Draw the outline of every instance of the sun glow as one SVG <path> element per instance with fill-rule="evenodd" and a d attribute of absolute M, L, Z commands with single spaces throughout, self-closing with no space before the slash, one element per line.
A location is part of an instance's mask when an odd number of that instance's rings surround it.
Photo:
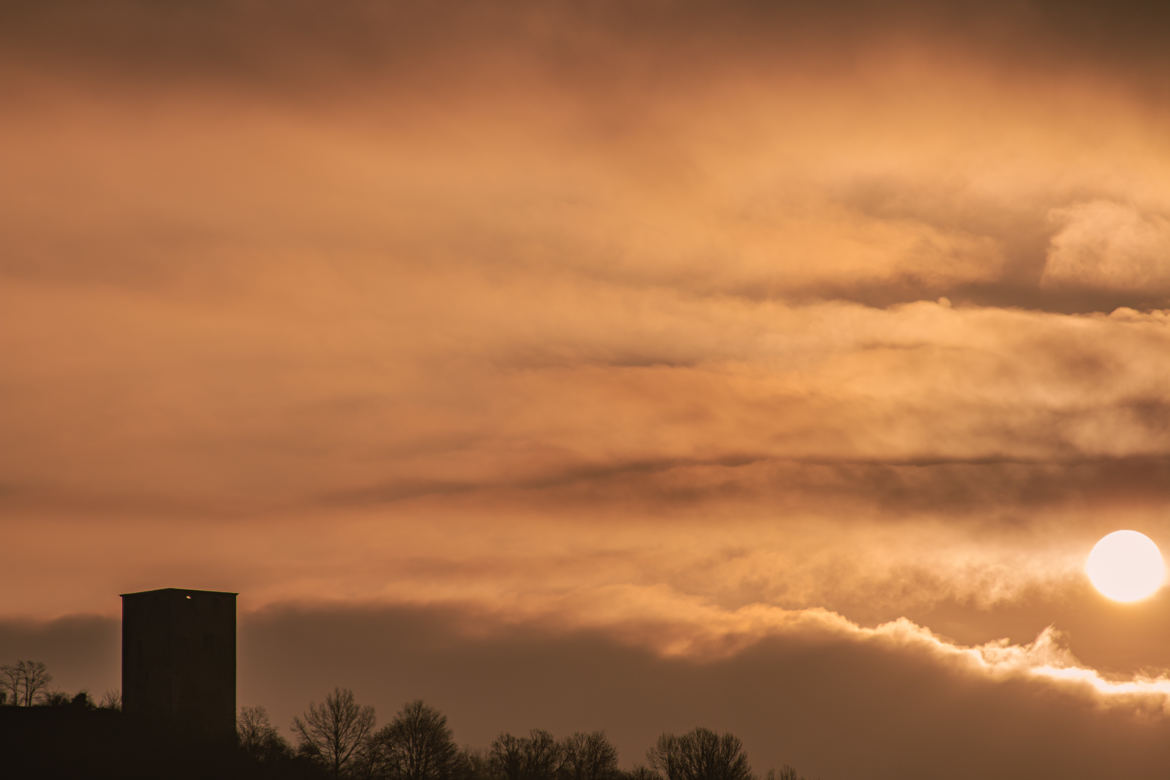
<path fill-rule="evenodd" d="M 1165 565 L 1159 549 L 1151 539 L 1142 533 L 1131 530 L 1121 530 L 1110 533 L 1099 540 L 1090 553 L 1086 562 L 1085 570 L 1090 580 L 1097 590 L 1110 599 L 1121 602 L 1133 602 L 1150 596 L 1160 588 L 1165 579 Z"/>

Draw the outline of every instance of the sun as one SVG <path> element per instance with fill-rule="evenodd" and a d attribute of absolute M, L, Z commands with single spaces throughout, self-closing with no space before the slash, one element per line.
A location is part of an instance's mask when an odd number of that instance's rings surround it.
<path fill-rule="evenodd" d="M 1106 597 L 1119 602 L 1133 602 L 1150 596 L 1161 587 L 1165 579 L 1165 565 L 1159 549 L 1151 539 L 1142 533 L 1131 530 L 1120 530 L 1108 534 L 1099 540 L 1090 553 L 1086 562 L 1085 570 L 1092 584 Z"/>

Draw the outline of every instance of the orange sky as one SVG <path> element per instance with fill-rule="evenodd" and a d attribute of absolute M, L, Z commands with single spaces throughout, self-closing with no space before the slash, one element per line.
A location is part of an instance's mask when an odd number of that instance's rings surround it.
<path fill-rule="evenodd" d="M 386 717 L 411 695 L 443 704 L 461 741 L 486 743 L 498 728 L 610 728 L 630 766 L 660 730 L 706 724 L 743 730 L 758 772 L 787 761 L 818 777 L 936 777 L 940 754 L 924 749 L 907 765 L 905 745 L 855 724 L 886 719 L 921 731 L 927 710 L 952 727 L 936 744 L 991 745 L 968 771 L 1065 766 L 1066 776 L 1164 776 L 1170 697 L 1170 599 L 1122 607 L 1100 598 L 1082 576 L 1083 557 L 1105 531 L 1133 527 L 1170 546 L 1170 124 L 1165 20 L 1133 4 L 927 4 L 692 2 L 457 4 L 220 2 L 8 3 L 0 14 L 0 352 L 0 534 L 0 659 L 40 653 L 66 686 L 116 687 L 108 634 L 121 592 L 176 585 L 241 592 L 241 703 L 265 703 L 282 722 L 334 683 L 303 649 L 259 664 L 261 649 L 316 626 L 338 638 L 318 652 L 360 657 L 337 670 Z M 605 704 L 542 700 L 535 682 L 504 711 L 487 708 L 474 680 L 455 688 L 432 657 L 415 676 L 380 669 L 365 640 L 420 621 L 419 640 L 451 648 L 448 662 L 498 677 L 527 653 L 568 670 L 595 650 L 600 673 L 696 685 L 687 702 L 621 715 L 621 685 Z M 764 705 L 764 693 L 801 701 L 808 724 Z M 907 703 L 890 702 L 889 678 L 904 675 Z M 772 722 L 803 736 L 778 742 L 766 736 Z M 106 648 L 88 657 L 66 646 L 80 641 Z M 774 691 L 750 680 L 774 672 Z M 1084 733 L 1070 754 L 1061 735 Z"/>

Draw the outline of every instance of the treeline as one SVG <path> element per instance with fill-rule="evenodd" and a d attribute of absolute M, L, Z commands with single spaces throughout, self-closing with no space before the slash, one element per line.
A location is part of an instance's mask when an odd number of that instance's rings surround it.
<path fill-rule="evenodd" d="M 459 748 L 443 714 L 419 700 L 406 704 L 389 723 L 377 729 L 374 708 L 357 704 L 351 690 L 338 688 L 293 720 L 294 748 L 279 735 L 262 707 L 244 707 L 239 714 L 238 729 L 240 748 L 261 765 L 301 760 L 310 761 L 330 778 L 352 778 L 356 780 L 756 780 L 741 742 L 735 735 L 698 728 L 681 735 L 664 733 L 646 753 L 646 762 L 626 771 L 619 769 L 619 754 L 603 732 L 578 733 L 559 739 L 546 730 L 536 729 L 523 736 L 501 733 L 486 750 Z M 790 766 L 767 771 L 765 780 L 804 780 Z"/>
<path fill-rule="evenodd" d="M 286 740 L 273 725 L 263 706 L 243 707 L 237 715 L 237 743 L 192 755 L 182 739 L 170 741 L 159 731 L 145 737 L 124 725 L 119 692 L 110 690 L 96 704 L 85 690 L 71 696 L 48 688 L 53 679 L 42 662 L 23 660 L 0 667 L 0 703 L 15 716 L 23 708 L 34 708 L 52 719 L 0 719 L 0 744 L 6 738 L 21 745 L 26 768 L 86 766 L 90 777 L 152 778 L 165 769 L 169 777 L 205 777 L 296 780 L 616 780 L 804 780 L 789 766 L 755 775 L 739 738 L 700 727 L 681 735 L 663 733 L 646 752 L 644 761 L 630 770 L 620 770 L 618 752 L 603 732 L 577 733 L 560 738 L 539 728 L 524 735 L 500 734 L 484 750 L 457 746 L 444 714 L 418 700 L 405 704 L 390 722 L 378 728 L 374 708 L 357 704 L 352 690 L 336 688 L 319 703 L 313 702 L 292 723 L 293 742 Z M 19 736 L 17 728 L 33 729 Z"/>
<path fill-rule="evenodd" d="M 21 707 L 42 706 L 60 707 L 67 706 L 84 709 L 121 709 L 121 699 L 118 691 L 107 691 L 96 704 L 88 692 L 84 690 L 72 695 L 59 691 L 49 690 L 53 678 L 42 661 L 19 660 L 11 664 L 0 665 L 0 706 L 8 705 Z"/>

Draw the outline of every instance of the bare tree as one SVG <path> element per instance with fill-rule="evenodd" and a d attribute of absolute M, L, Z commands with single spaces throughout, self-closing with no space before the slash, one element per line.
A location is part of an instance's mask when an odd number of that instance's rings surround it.
<path fill-rule="evenodd" d="M 376 777 L 397 780 L 448 780 L 457 774 L 459 766 L 459 752 L 447 723 L 446 717 L 420 700 L 416 700 L 405 705 L 390 723 L 371 737 L 369 751 L 371 773 Z"/>
<path fill-rule="evenodd" d="M 237 719 L 237 736 L 240 746 L 247 751 L 263 743 L 269 734 L 276 734 L 276 730 L 272 725 L 265 708 L 261 706 L 245 706 L 240 709 Z"/>
<path fill-rule="evenodd" d="M 775 769 L 770 769 L 766 775 L 766 780 L 804 780 L 803 776 L 799 775 L 795 769 L 789 765 L 785 764 L 779 770 Z"/>
<path fill-rule="evenodd" d="M 122 699 L 120 690 L 116 689 L 109 689 L 103 695 L 98 705 L 99 709 L 117 710 L 121 710 L 122 706 Z"/>
<path fill-rule="evenodd" d="M 558 775 L 561 769 L 563 755 L 560 746 L 549 731 L 534 729 L 527 738 L 516 737 L 508 733 L 502 734 L 493 741 L 490 751 L 490 764 L 494 774 L 500 775 L 507 780 L 550 780 Z"/>
<path fill-rule="evenodd" d="M 704 728 L 697 728 L 681 736 L 670 734 L 661 735 L 656 745 L 647 753 L 650 764 L 668 780 L 752 780 L 751 770 L 740 740 L 730 733 L 721 735 Z"/>
<path fill-rule="evenodd" d="M 375 716 L 373 707 L 356 705 L 352 690 L 336 688 L 327 696 L 322 704 L 310 703 L 309 708 L 302 716 L 294 718 L 293 729 L 299 736 L 301 752 L 323 763 L 329 770 L 334 778 L 339 778 L 354 765 L 358 752 L 373 729 L 375 722 Z"/>
<path fill-rule="evenodd" d="M 270 762 L 291 757 L 292 751 L 288 744 L 279 734 L 272 724 L 264 707 L 260 706 L 246 706 L 241 709 L 237 719 L 237 735 L 239 744 L 242 750 L 259 762 Z"/>
<path fill-rule="evenodd" d="M 0 666 L 0 684 L 16 706 L 31 706 L 47 696 L 47 686 L 53 679 L 43 662 L 27 660 L 20 660 L 15 664 Z"/>
<path fill-rule="evenodd" d="M 4 692 L 4 697 L 5 701 L 11 699 L 12 706 L 19 706 L 20 703 L 17 697 L 17 692 L 20 688 L 19 681 L 24 673 L 18 669 L 19 665 L 25 663 L 20 660 L 17 664 L 7 665 L 0 665 L 0 687 Z"/>
<path fill-rule="evenodd" d="M 491 758 L 487 749 L 473 749 L 466 746 L 459 751 L 457 758 L 456 771 L 456 780 L 485 780 L 493 777 Z"/>
<path fill-rule="evenodd" d="M 506 780 L 522 780 L 524 776 L 524 758 L 523 739 L 508 733 L 503 733 L 492 742 L 489 755 L 489 767 L 493 775 L 502 777 Z"/>
<path fill-rule="evenodd" d="M 561 744 L 562 761 L 561 776 L 567 780 L 611 780 L 618 776 L 618 758 L 616 750 L 600 730 L 587 734 L 578 732 L 567 738 Z"/>
<path fill-rule="evenodd" d="M 622 773 L 623 780 L 662 780 L 661 776 L 656 772 L 650 768 L 644 765 L 637 765 L 631 770 Z"/>

